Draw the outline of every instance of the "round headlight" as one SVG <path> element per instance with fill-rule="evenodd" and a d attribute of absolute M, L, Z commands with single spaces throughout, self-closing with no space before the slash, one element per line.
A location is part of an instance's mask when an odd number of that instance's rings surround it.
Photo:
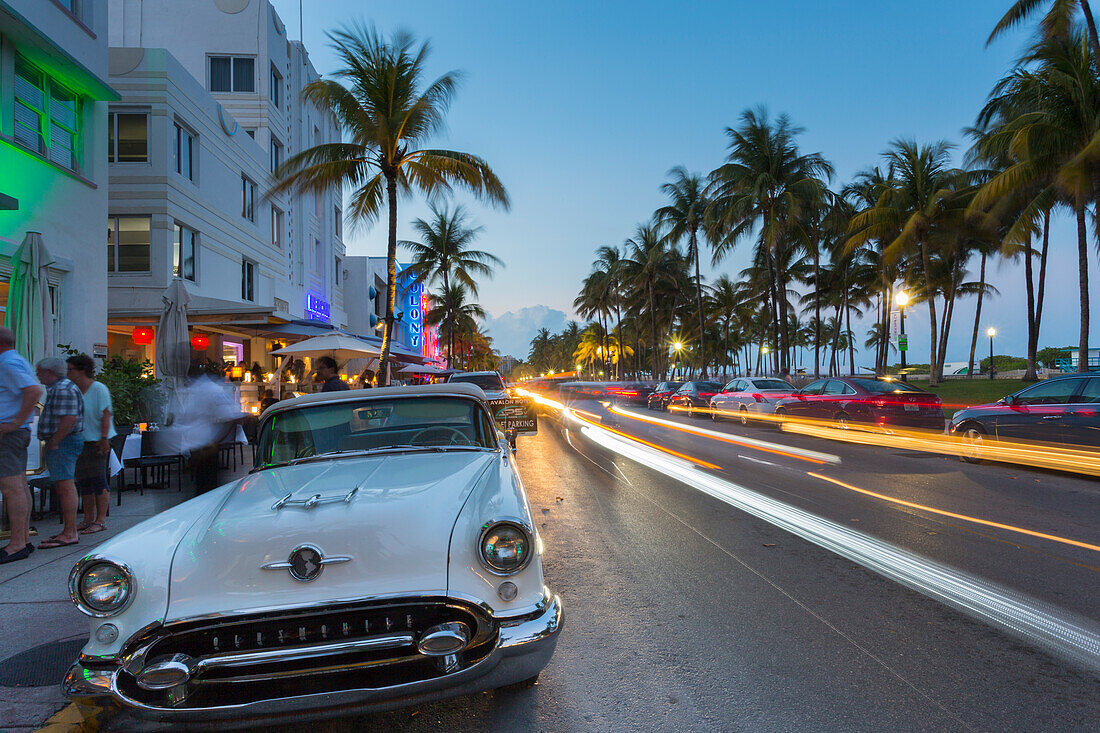
<path fill-rule="evenodd" d="M 133 593 L 132 580 L 129 572 L 122 567 L 110 561 L 97 561 L 88 564 L 76 579 L 76 594 L 74 599 L 81 610 L 95 616 L 108 616 L 119 612 L 127 606 Z"/>
<path fill-rule="evenodd" d="M 489 526 L 482 532 L 480 546 L 480 555 L 485 566 L 494 573 L 507 574 L 517 572 L 525 567 L 529 561 L 532 553 L 531 541 L 527 532 L 519 525 L 508 522 L 500 522 Z"/>

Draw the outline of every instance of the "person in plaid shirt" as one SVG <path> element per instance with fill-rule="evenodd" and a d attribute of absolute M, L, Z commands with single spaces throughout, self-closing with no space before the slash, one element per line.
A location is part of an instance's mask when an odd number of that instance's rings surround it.
<path fill-rule="evenodd" d="M 83 427 L 84 409 L 82 392 L 67 376 L 67 363 L 59 357 L 48 357 L 37 362 L 36 372 L 39 379 L 47 388 L 46 401 L 39 420 L 38 437 L 46 443 L 43 449 L 46 466 L 61 506 L 64 525 L 62 532 L 39 544 L 39 550 L 77 544 L 79 537 L 76 526 L 77 496 L 74 477 L 76 461 L 83 448 Z"/>

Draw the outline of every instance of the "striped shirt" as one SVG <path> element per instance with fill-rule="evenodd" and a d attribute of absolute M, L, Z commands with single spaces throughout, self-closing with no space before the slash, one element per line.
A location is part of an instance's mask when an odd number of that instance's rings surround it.
<path fill-rule="evenodd" d="M 58 429 L 61 417 L 76 415 L 77 419 L 70 434 L 74 435 L 82 433 L 84 412 L 83 396 L 80 390 L 73 382 L 66 378 L 61 378 L 47 388 L 46 401 L 38 425 L 38 437 L 42 440 L 49 440 Z"/>

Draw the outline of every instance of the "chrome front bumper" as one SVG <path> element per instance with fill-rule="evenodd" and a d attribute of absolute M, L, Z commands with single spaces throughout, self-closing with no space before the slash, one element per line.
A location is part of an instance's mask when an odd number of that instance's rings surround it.
<path fill-rule="evenodd" d="M 536 675 L 550 662 L 564 618 L 559 596 L 548 596 L 544 606 L 530 616 L 500 619 L 498 643 L 487 657 L 469 667 L 443 677 L 382 688 L 351 689 L 317 694 L 277 698 L 244 704 L 199 708 L 170 708 L 152 707 L 129 698 L 120 692 L 116 680 L 119 668 L 90 668 L 77 663 L 70 668 L 62 684 L 63 693 L 77 702 L 101 708 L 113 708 L 143 719 L 171 722 L 218 723 L 220 728 L 230 721 L 246 725 L 277 721 L 281 723 L 339 716 L 359 711 L 377 712 L 490 690 L 521 682 Z"/>

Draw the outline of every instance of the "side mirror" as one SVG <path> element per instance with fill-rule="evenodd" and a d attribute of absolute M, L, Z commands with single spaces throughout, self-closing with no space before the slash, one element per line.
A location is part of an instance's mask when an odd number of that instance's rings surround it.
<path fill-rule="evenodd" d="M 1013 405 L 1016 401 L 1013 395 L 1007 395 L 999 401 L 1009 406 Z"/>

